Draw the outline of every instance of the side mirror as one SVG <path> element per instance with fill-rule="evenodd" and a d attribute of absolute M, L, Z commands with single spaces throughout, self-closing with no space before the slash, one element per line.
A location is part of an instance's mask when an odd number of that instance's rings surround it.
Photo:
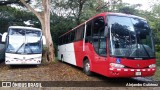
<path fill-rule="evenodd" d="M 5 32 L 4 34 L 3 32 L 2 39 L 1 41 L 4 42 L 2 43 L 6 42 L 7 32 Z"/>
<path fill-rule="evenodd" d="M 45 36 L 42 36 L 43 44 L 44 45 L 46 45 L 46 40 Z"/>

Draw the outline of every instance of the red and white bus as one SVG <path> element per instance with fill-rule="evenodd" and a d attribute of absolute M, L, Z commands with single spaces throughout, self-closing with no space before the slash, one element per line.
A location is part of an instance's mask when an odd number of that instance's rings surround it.
<path fill-rule="evenodd" d="M 137 16 L 119 13 L 116 13 L 106 12 L 97 15 L 78 26 L 67 32 L 59 37 L 58 54 L 58 59 L 70 64 L 83 68 L 84 72 L 88 75 L 89 75 L 93 72 L 109 77 L 138 77 L 153 76 L 156 71 L 156 65 L 155 52 L 153 39 L 152 32 L 150 28 L 145 19 Z"/>

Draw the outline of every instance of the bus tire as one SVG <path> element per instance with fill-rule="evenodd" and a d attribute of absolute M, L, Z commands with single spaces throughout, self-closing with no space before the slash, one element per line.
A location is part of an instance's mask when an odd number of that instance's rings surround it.
<path fill-rule="evenodd" d="M 91 76 L 92 74 L 92 72 L 90 70 L 90 63 L 88 59 L 86 59 L 83 63 L 83 70 L 86 75 Z"/>
<path fill-rule="evenodd" d="M 64 62 L 64 59 L 62 54 L 61 57 L 61 61 Z"/>

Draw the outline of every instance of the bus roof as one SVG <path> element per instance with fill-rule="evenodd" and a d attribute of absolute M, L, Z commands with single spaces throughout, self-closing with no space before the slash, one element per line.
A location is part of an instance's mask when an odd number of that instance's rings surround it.
<path fill-rule="evenodd" d="M 41 29 L 32 27 L 20 26 L 10 26 L 9 29 L 11 28 L 18 29 L 23 29 L 36 30 L 41 31 Z"/>
<path fill-rule="evenodd" d="M 147 19 L 141 17 L 129 14 L 119 13 L 105 12 L 109 15 L 124 16 L 127 17 L 137 18 L 145 20 Z"/>
<path fill-rule="evenodd" d="M 104 12 L 99 14 L 98 14 L 89 19 L 77 26 L 65 33 L 59 36 L 61 37 L 68 33 L 81 26 L 82 25 L 83 25 L 93 19 L 99 16 L 113 15 L 118 16 L 122 16 L 127 17 L 136 18 L 144 20 L 147 20 L 141 17 L 129 14 L 119 13 L 108 12 Z"/>

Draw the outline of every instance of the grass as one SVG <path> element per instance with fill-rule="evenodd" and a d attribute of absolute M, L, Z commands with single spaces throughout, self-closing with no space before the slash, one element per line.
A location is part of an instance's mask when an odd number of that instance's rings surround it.
<path fill-rule="evenodd" d="M 156 55 L 156 60 L 157 70 L 154 76 L 153 77 L 154 79 L 160 81 L 160 52 L 157 52 Z"/>

